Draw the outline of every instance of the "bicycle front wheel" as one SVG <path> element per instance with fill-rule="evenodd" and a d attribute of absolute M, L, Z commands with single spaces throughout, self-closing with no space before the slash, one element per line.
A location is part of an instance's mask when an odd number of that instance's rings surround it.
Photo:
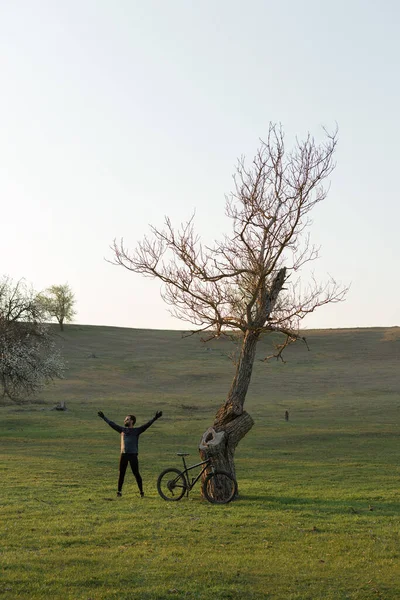
<path fill-rule="evenodd" d="M 170 468 L 163 471 L 159 476 L 157 482 L 157 489 L 160 496 L 167 501 L 178 501 L 183 497 L 186 491 L 187 487 L 185 478 L 179 469 Z"/>
<path fill-rule="evenodd" d="M 216 471 L 210 473 L 206 478 L 204 482 L 203 489 L 204 496 L 210 503 L 219 504 L 226 504 L 233 500 L 237 493 L 237 482 L 228 472 L 220 471 Z"/>

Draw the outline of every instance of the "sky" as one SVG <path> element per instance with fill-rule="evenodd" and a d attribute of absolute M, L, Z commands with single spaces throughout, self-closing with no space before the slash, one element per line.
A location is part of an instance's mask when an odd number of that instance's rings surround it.
<path fill-rule="evenodd" d="M 225 197 L 233 188 L 232 176 L 238 156 L 253 157 L 271 122 L 281 123 L 289 141 L 310 133 L 320 140 L 323 127 L 339 127 L 339 143 L 328 198 L 312 212 L 311 242 L 321 246 L 320 260 L 312 266 L 321 281 L 331 276 L 350 288 L 345 302 L 320 308 L 303 322 L 305 328 L 400 326 L 399 230 L 400 88 L 400 3 L 396 0 L 349 0 L 324 3 L 319 0 L 201 0 L 67 0 L 0 0 L 0 275 L 28 281 L 38 292 L 53 284 L 69 283 L 76 296 L 76 323 L 158 329 L 186 329 L 190 326 L 171 317 L 161 298 L 159 283 L 110 264 L 112 240 L 122 238 L 132 250 L 149 230 L 149 225 L 162 226 L 166 214 L 177 226 L 196 212 L 196 229 L 205 241 L 218 238 L 230 227 L 225 214 Z"/>

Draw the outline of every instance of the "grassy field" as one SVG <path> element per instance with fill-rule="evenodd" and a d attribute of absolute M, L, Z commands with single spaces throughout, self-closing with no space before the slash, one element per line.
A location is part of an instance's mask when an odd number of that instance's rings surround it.
<path fill-rule="evenodd" d="M 178 503 L 168 503 L 159 498 L 155 486 L 158 473 L 167 466 L 179 466 L 178 450 L 190 452 L 193 462 L 197 460 L 197 444 L 227 392 L 233 372 L 228 341 L 217 341 L 206 347 L 196 336 L 183 339 L 178 332 L 154 331 L 72 325 L 58 338 L 70 365 L 64 380 L 53 384 L 31 403 L 15 405 L 3 401 L 0 407 L 1 546 L 0 598 L 93 600 L 120 599 L 274 599 L 279 600 L 400 599 L 399 468 L 400 389 L 399 384 L 400 328 L 315 331 L 308 332 L 309 352 L 301 343 L 287 349 L 287 364 L 257 362 L 246 406 L 256 424 L 237 450 L 237 465 L 240 499 L 226 506 L 213 506 L 202 500 L 198 489 Z M 140 425 L 161 409 L 165 414 L 140 439 L 140 462 L 146 496 L 141 500 L 131 473 L 127 472 L 123 498 L 115 498 L 120 437 L 96 416 L 98 409 L 120 424 L 127 413 L 136 413 Z M 66 401 L 67 412 L 50 410 L 59 401 Z M 259 360 L 268 353 L 267 341 L 259 344 Z M 291 420 L 283 420 L 287 408 Z"/>

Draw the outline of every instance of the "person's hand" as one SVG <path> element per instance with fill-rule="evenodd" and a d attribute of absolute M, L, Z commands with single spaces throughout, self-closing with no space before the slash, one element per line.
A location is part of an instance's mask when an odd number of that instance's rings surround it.
<path fill-rule="evenodd" d="M 155 419 L 159 419 L 162 415 L 163 414 L 162 411 L 157 411 L 155 417 Z"/>
<path fill-rule="evenodd" d="M 98 411 L 98 416 L 103 419 L 104 419 L 104 413 L 102 411 Z"/>

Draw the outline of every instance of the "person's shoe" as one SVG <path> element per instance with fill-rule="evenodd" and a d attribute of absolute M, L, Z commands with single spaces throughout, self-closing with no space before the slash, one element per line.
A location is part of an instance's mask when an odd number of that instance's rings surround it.
<path fill-rule="evenodd" d="M 122 497 L 122 492 L 121 491 L 117 491 L 117 497 Z"/>
<path fill-rule="evenodd" d="M 142 492 L 144 491 L 140 492 L 140 497 L 143 498 L 144 496 L 144 492 Z"/>

